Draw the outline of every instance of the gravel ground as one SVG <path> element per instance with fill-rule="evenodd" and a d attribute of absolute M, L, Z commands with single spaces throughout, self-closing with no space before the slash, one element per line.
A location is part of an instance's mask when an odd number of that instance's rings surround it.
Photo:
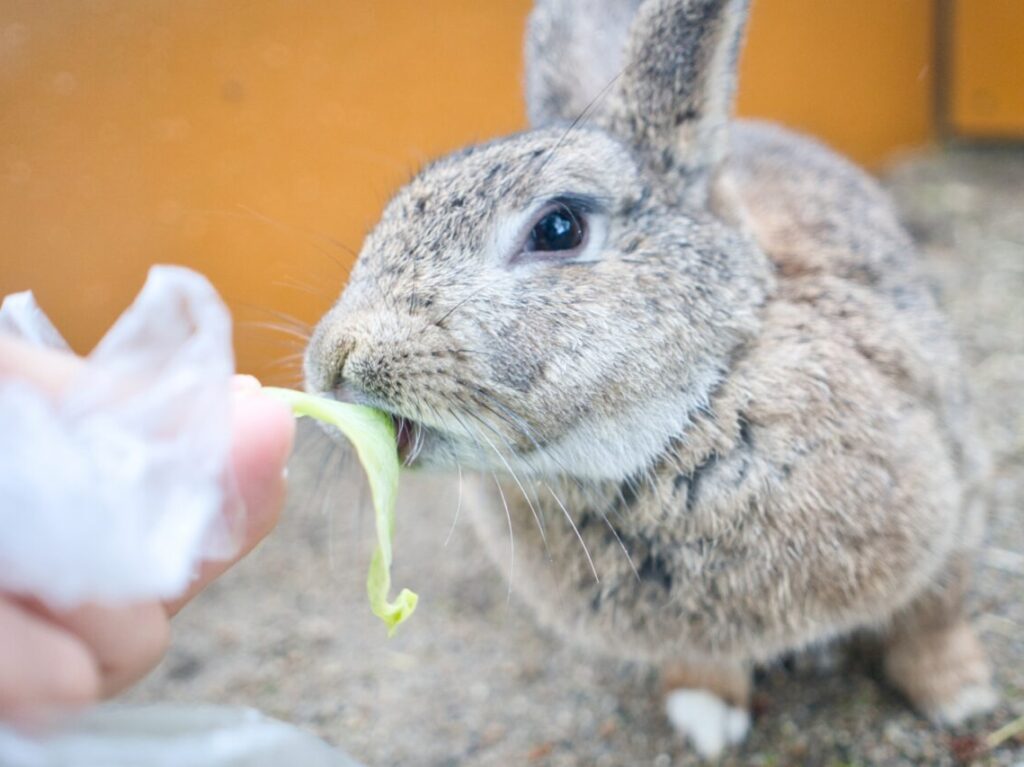
<path fill-rule="evenodd" d="M 699 761 L 671 732 L 657 703 L 657 681 L 648 668 L 581 654 L 538 627 L 481 553 L 463 518 L 445 545 L 457 501 L 451 483 L 416 477 L 402 483 L 395 582 L 418 590 L 422 599 L 416 617 L 389 642 L 365 604 L 364 581 L 372 528 L 364 491 L 352 468 L 313 430 L 304 428 L 292 469 L 292 497 L 280 528 L 255 554 L 185 611 L 177 622 L 174 646 L 159 670 L 126 698 L 133 701 L 200 701 L 249 705 L 317 732 L 372 767 L 391 765 L 608 765 L 692 765 Z M 748 743 L 722 760 L 729 765 L 1024 765 L 1024 739 L 1011 740 L 990 751 L 981 746 L 985 736 L 1024 712 L 1024 152 L 959 150 L 912 160 L 889 174 L 889 183 L 913 231 L 925 245 L 927 262 L 958 330 L 977 394 L 984 431 L 997 457 L 989 538 L 976 581 L 975 617 L 994 661 L 1004 703 L 993 715 L 955 732 L 936 731 L 915 715 L 880 680 L 877 655 L 867 646 L 839 648 L 827 658 L 797 658 L 760 673 L 755 690 L 756 725 Z"/>

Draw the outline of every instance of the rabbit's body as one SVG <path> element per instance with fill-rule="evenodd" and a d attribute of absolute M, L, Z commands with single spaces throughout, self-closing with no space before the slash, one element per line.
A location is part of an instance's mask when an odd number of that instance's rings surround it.
<path fill-rule="evenodd" d="M 454 154 L 429 166 L 397 194 L 366 241 L 345 292 L 316 330 L 306 357 L 307 387 L 381 407 L 413 423 L 415 465 L 465 471 L 480 536 L 521 596 L 575 641 L 625 657 L 652 659 L 673 667 L 669 686 L 703 688 L 669 695 L 668 715 L 707 754 L 743 736 L 750 664 L 866 627 L 885 636 L 889 677 L 921 708 L 941 721 L 956 721 L 993 703 L 985 657 L 961 613 L 968 555 L 981 530 L 974 495 L 982 462 L 972 439 L 955 348 L 886 197 L 865 175 L 821 146 L 775 127 L 729 121 L 734 67 L 747 7 L 743 0 L 538 0 L 528 39 L 530 113 L 536 129 Z M 575 23 L 580 15 L 603 10 L 616 24 Z M 620 20 L 635 17 L 627 40 Z"/>
<path fill-rule="evenodd" d="M 697 412 L 665 412 L 680 433 L 659 460 L 622 482 L 553 481 L 530 500 L 543 520 L 543 538 L 527 500 L 512 479 L 501 481 L 519 546 L 513 586 L 552 623 L 575 634 L 575 639 L 621 655 L 669 660 L 712 657 L 757 661 L 861 627 L 882 627 L 896 611 L 937 581 L 955 553 L 970 545 L 978 525 L 966 517 L 962 435 L 950 425 L 950 414 L 963 411 L 957 356 L 933 300 L 914 267 L 914 247 L 893 217 L 884 195 L 863 174 L 815 144 L 773 127 L 737 124 L 729 167 L 747 220 L 778 276 L 762 310 L 757 338 L 732 352 L 728 369 Z M 474 516 L 497 563 L 508 569 L 508 529 L 495 496 Z M 808 206 L 808 186 L 815 190 L 816 203 Z"/>

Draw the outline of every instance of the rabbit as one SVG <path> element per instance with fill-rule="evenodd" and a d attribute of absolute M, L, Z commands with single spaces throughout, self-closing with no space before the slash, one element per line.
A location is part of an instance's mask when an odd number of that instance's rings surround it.
<path fill-rule="evenodd" d="M 923 713 L 939 724 L 954 724 L 995 705 L 990 666 L 964 611 L 971 555 L 983 532 L 984 451 L 976 442 L 957 349 L 890 202 L 873 179 L 817 142 L 771 124 L 733 119 L 732 104 L 748 0 L 539 0 L 527 23 L 526 88 L 530 130 L 456 152 L 430 164 L 397 192 L 366 239 L 342 295 L 316 326 L 303 360 L 307 390 L 380 408 L 395 416 L 403 458 L 414 467 L 462 474 L 476 533 L 536 615 L 581 647 L 662 667 L 667 718 L 706 757 L 742 740 L 748 731 L 752 667 L 865 630 L 882 638 L 887 678 Z"/>

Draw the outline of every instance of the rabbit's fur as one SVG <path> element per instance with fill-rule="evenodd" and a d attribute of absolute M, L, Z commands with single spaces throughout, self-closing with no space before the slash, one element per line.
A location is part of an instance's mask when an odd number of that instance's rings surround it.
<path fill-rule="evenodd" d="M 916 251 L 875 182 L 813 141 L 769 125 L 730 121 L 736 62 L 747 7 L 739 0 L 540 0 L 529 22 L 527 84 L 531 131 L 462 151 L 431 164 L 396 195 L 367 239 L 343 296 L 317 327 L 306 357 L 307 388 L 371 403 L 419 423 L 418 466 L 476 469 L 477 526 L 485 545 L 512 575 L 514 589 L 548 621 L 590 647 L 674 665 L 676 676 L 744 704 L 746 684 L 713 680 L 743 678 L 749 664 L 865 627 L 889 637 L 889 673 L 914 702 L 939 719 L 956 719 L 991 702 L 985 658 L 960 613 L 967 559 L 982 527 L 975 492 L 983 465 L 972 439 L 956 349 L 915 263 Z M 565 260 L 524 256 L 520 244 L 540 208 L 550 199 L 567 200 L 586 217 L 591 238 L 580 253 Z M 514 528 L 515 559 L 509 564 L 509 523 Z"/>

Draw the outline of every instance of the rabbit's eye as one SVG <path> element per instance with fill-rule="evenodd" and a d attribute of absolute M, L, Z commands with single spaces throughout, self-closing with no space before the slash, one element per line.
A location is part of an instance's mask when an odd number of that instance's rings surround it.
<path fill-rule="evenodd" d="M 545 252 L 574 250 L 582 244 L 586 234 L 584 219 L 564 204 L 544 214 L 532 228 L 525 248 L 526 252 Z"/>

